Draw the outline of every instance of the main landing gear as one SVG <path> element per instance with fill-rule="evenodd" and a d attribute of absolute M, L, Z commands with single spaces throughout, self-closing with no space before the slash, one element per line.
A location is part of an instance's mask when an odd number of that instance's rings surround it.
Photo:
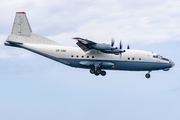
<path fill-rule="evenodd" d="M 145 76 L 146 78 L 150 78 L 150 72 L 152 71 L 149 71 Z"/>
<path fill-rule="evenodd" d="M 101 70 L 102 69 L 97 69 L 95 72 L 95 69 L 90 69 L 90 73 L 93 74 L 95 74 L 97 76 L 101 74 L 103 76 L 107 75 L 106 74 L 106 72 Z"/>

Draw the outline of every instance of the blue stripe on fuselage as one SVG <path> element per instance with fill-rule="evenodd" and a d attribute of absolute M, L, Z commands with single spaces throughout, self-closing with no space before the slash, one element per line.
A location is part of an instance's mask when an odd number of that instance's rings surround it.
<path fill-rule="evenodd" d="M 99 67 L 102 69 L 117 70 L 121 70 L 138 71 L 144 71 L 159 70 L 167 68 L 170 68 L 171 66 L 171 64 L 167 63 L 154 62 L 150 62 L 136 61 L 126 61 L 110 60 L 102 60 L 86 59 L 80 59 L 64 58 L 60 58 L 58 59 L 62 59 L 70 62 L 70 66 L 75 67 L 81 68 L 85 68 L 89 69 L 90 68 L 94 68 L 94 66 L 87 66 L 79 64 L 79 62 L 83 61 L 100 62 L 107 62 L 114 63 L 114 66 L 112 67 L 107 67 L 103 66 Z"/>

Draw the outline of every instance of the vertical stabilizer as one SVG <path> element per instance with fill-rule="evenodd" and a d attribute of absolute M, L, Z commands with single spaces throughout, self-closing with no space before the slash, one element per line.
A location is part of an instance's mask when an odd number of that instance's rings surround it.
<path fill-rule="evenodd" d="M 11 35 L 24 36 L 29 36 L 29 35 L 32 31 L 29 23 L 25 12 L 16 12 L 16 16 L 15 17 L 13 26 L 12 30 Z"/>
<path fill-rule="evenodd" d="M 13 27 L 11 33 L 11 35 L 9 35 L 6 41 L 5 45 L 9 45 L 9 46 L 11 45 L 12 46 L 16 44 L 16 45 L 18 44 L 19 45 L 23 45 L 25 43 L 37 44 L 50 45 L 62 45 L 58 43 L 49 39 L 34 33 L 32 31 L 29 23 L 25 12 L 16 12 L 16 15 L 14 21 Z"/>

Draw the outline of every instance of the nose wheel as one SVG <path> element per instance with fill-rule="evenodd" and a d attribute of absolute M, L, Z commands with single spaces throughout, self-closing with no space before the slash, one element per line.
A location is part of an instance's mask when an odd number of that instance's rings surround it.
<path fill-rule="evenodd" d="M 145 76 L 146 78 L 150 78 L 150 74 L 147 73 Z"/>
<path fill-rule="evenodd" d="M 102 71 L 101 69 L 97 69 L 95 72 L 95 69 L 90 69 L 90 73 L 96 75 L 97 76 L 101 74 L 103 76 L 107 75 L 106 74 L 106 71 Z"/>
<path fill-rule="evenodd" d="M 146 78 L 150 78 L 151 77 L 150 72 L 152 71 L 149 71 L 145 76 Z"/>

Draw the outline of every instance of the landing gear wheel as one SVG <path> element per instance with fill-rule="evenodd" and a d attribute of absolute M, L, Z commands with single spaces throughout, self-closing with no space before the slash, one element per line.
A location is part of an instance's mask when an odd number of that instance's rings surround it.
<path fill-rule="evenodd" d="M 95 75 L 98 76 L 100 74 L 96 72 L 95 71 Z"/>
<path fill-rule="evenodd" d="M 94 69 L 90 69 L 90 73 L 93 74 L 95 73 L 95 70 Z"/>
<path fill-rule="evenodd" d="M 96 77 L 97 76 L 101 73 L 101 69 L 97 69 L 95 72 Z"/>
<path fill-rule="evenodd" d="M 150 74 L 147 73 L 145 76 L 146 78 L 150 78 Z"/>
<path fill-rule="evenodd" d="M 100 75 L 101 74 L 103 77 L 104 75 L 105 77 L 106 73 L 105 71 L 101 71 Z"/>
<path fill-rule="evenodd" d="M 101 73 L 101 70 L 99 69 L 97 69 L 96 73 L 99 74 Z"/>

